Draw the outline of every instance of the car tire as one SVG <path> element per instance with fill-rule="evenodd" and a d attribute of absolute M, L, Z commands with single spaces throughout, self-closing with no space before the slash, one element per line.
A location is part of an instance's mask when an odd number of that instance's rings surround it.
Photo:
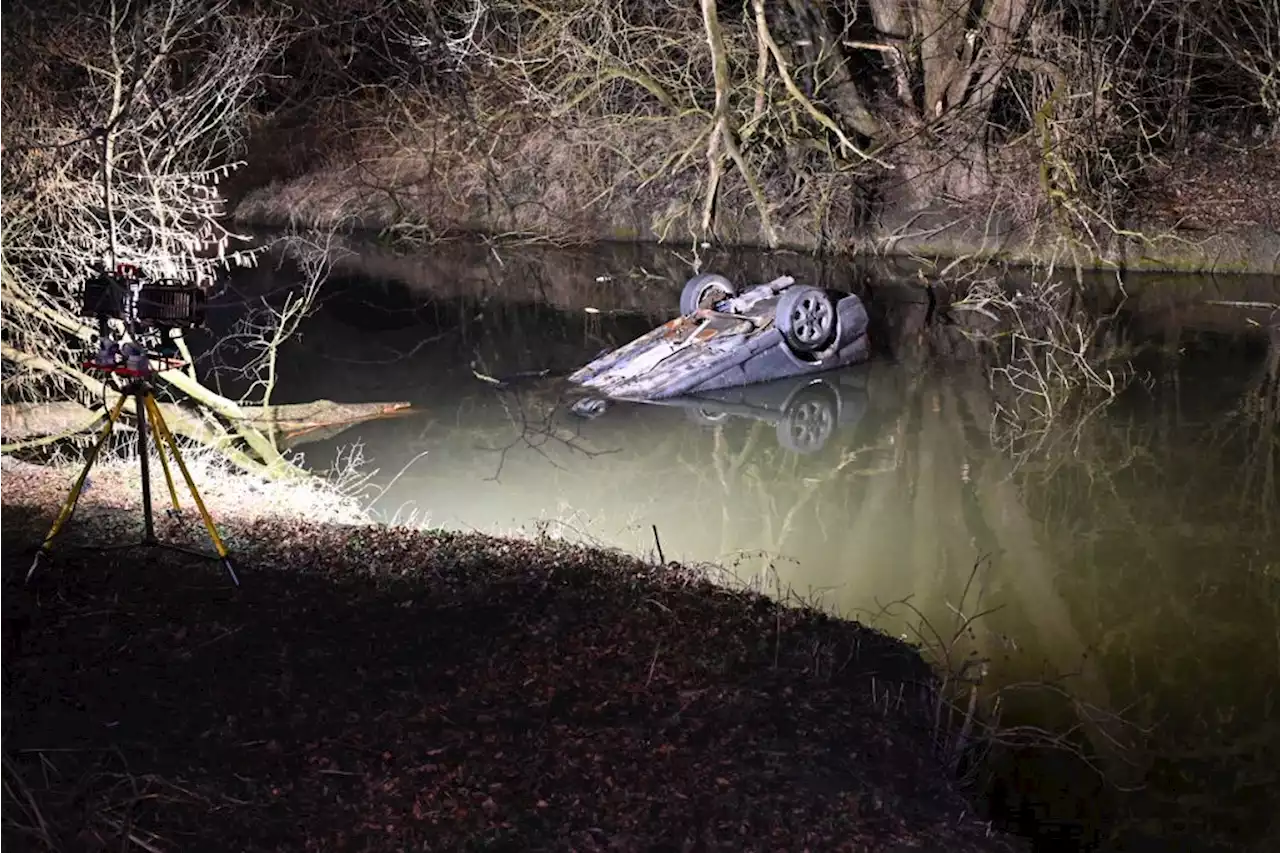
<path fill-rule="evenodd" d="M 775 319 L 778 328 L 793 351 L 800 354 L 809 355 L 820 351 L 829 345 L 836 335 L 838 323 L 835 304 L 827 291 L 809 285 L 790 288 L 782 294 L 776 306 Z"/>
<path fill-rule="evenodd" d="M 716 274 L 700 274 L 688 280 L 683 290 L 680 301 L 681 316 L 687 316 L 702 308 L 710 308 L 722 300 L 736 295 L 737 291 L 733 284 L 724 276 Z"/>

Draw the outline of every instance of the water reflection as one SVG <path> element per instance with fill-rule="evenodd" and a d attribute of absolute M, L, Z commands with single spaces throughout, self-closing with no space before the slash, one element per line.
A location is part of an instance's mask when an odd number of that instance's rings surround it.
<path fill-rule="evenodd" d="M 282 366 L 292 398 L 413 399 L 418 416 L 364 426 L 307 452 L 319 468 L 355 438 L 381 470 L 380 512 L 455 529 L 558 535 L 646 555 L 722 565 L 737 582 L 796 594 L 945 649 L 956 659 L 988 659 L 987 695 L 1001 691 L 1006 723 L 1064 732 L 1109 781 L 1106 787 L 1086 771 L 1064 792 L 1064 764 L 1048 777 L 1019 757 L 997 781 L 1005 802 L 1059 810 L 1091 838 L 1118 847 L 1151 837 L 1187 850 L 1256 843 L 1270 837 L 1280 744 L 1273 707 L 1280 678 L 1280 501 L 1277 482 L 1278 346 L 1221 344 L 1161 325 L 1184 355 L 1108 409 L 1053 424 L 1033 440 L 992 441 L 996 402 L 981 371 L 961 365 L 920 367 L 910 341 L 924 338 L 925 300 L 879 304 L 881 322 L 895 330 L 896 357 L 827 375 L 816 385 L 787 383 L 675 405 L 618 404 L 594 419 L 573 415 L 563 382 L 528 374 L 572 369 L 605 348 L 633 338 L 670 312 L 671 282 L 618 289 L 584 274 L 552 289 L 487 269 L 476 294 L 406 295 L 393 320 L 378 312 L 376 294 L 341 284 Z M 1013 691 L 1017 684 L 1049 681 L 1061 691 Z M 475 374 L 512 379 L 502 388 L 480 381 Z"/>

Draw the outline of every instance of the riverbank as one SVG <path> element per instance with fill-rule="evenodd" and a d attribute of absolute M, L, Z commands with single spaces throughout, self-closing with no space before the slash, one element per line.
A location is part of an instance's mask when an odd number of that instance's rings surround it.
<path fill-rule="evenodd" d="M 452 129 L 427 146 L 369 130 L 330 150 L 309 151 L 323 142 L 275 136 L 230 187 L 232 216 L 241 228 L 341 228 L 431 240 L 447 234 L 508 235 L 567 244 L 610 242 L 661 243 L 685 247 L 696 236 L 719 247 L 764 248 L 770 242 L 746 193 L 726 187 L 710 233 L 704 233 L 696 220 L 702 189 L 695 181 L 650 181 L 641 174 L 606 174 L 593 159 L 565 155 L 592 147 L 593 128 L 556 126 L 529 130 L 484 153 Z M 1209 141 L 1153 164 L 1122 215 L 1114 220 L 1090 210 L 1042 209 L 1026 181 L 1011 183 L 980 203 L 886 204 L 853 212 L 845 210 L 863 190 L 853 179 L 829 191 L 845 203 L 783 204 L 771 214 L 778 248 L 795 252 L 946 260 L 960 258 L 1011 264 L 1049 264 L 1125 271 L 1273 275 L 1280 271 L 1280 145 L 1272 141 Z M 668 140 L 629 140 L 650 156 Z"/>
<path fill-rule="evenodd" d="M 216 565 L 167 550 L 75 550 L 74 540 L 101 545 L 136 537 L 137 513 L 125 477 L 100 479 L 84 498 L 69 536 L 31 585 L 22 585 L 23 550 L 42 535 L 71 474 L 5 460 L 3 470 L 6 784 L 26 786 L 6 807 L 5 840 L 30 844 L 18 824 L 70 846 L 118 845 L 190 850 L 487 849 L 619 849 L 1010 850 L 1017 844 L 992 832 L 941 765 L 930 734 L 929 669 L 910 646 L 857 624 L 716 587 L 698 570 L 565 545 L 372 527 L 338 514 L 324 519 L 263 510 L 242 491 L 206 488 L 212 509 L 239 561 L 242 589 L 232 589 Z M 161 536 L 201 546 L 199 526 L 165 520 Z"/>

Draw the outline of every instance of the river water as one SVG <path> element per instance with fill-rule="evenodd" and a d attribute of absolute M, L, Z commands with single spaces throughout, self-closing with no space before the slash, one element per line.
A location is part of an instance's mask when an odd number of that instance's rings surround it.
<path fill-rule="evenodd" d="M 331 439 L 298 446 L 315 470 L 339 467 L 355 455 L 377 471 L 368 485 L 377 513 L 389 521 L 504 534 L 551 535 L 671 560 L 709 563 L 723 580 L 818 604 L 921 643 L 957 680 L 953 692 L 963 706 L 969 678 L 983 672 L 981 703 L 1003 726 L 984 773 L 973 778 L 1000 823 L 1037 838 L 1043 849 L 1266 849 L 1276 841 L 1280 758 L 1280 457 L 1274 357 L 1257 310 L 1215 304 L 1274 301 L 1275 280 L 1126 279 L 1127 335 L 1147 347 L 1138 358 L 1142 378 L 1109 407 L 1075 413 L 1027 435 L 1004 429 L 985 371 L 961 360 L 931 332 L 921 268 L 741 252 L 702 258 L 703 268 L 762 282 L 783 271 L 837 288 L 868 288 L 880 337 L 871 363 L 829 374 L 817 389 L 778 385 L 723 406 L 618 405 L 590 421 L 567 413 L 558 376 L 673 315 L 692 253 L 621 246 L 567 249 L 472 244 L 436 246 L 409 256 L 364 246 L 339 263 L 301 337 L 281 354 L 279 400 L 410 401 L 410 415 L 360 424 Z M 281 284 L 283 275 L 265 267 L 236 282 L 238 296 Z"/>

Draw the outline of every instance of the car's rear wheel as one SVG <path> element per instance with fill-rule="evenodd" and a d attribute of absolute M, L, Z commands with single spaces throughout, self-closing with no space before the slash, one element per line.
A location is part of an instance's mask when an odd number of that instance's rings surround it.
<path fill-rule="evenodd" d="M 834 302 L 827 292 L 816 287 L 800 286 L 785 291 L 780 298 L 776 308 L 776 323 L 788 344 L 794 351 L 803 354 L 812 354 L 828 346 L 836 334 L 837 318 Z"/>
<path fill-rule="evenodd" d="M 700 274 L 688 280 L 681 295 L 680 304 L 681 315 L 687 316 L 700 309 L 713 307 L 722 300 L 736 295 L 737 291 L 733 284 L 724 276 L 716 274 Z"/>

